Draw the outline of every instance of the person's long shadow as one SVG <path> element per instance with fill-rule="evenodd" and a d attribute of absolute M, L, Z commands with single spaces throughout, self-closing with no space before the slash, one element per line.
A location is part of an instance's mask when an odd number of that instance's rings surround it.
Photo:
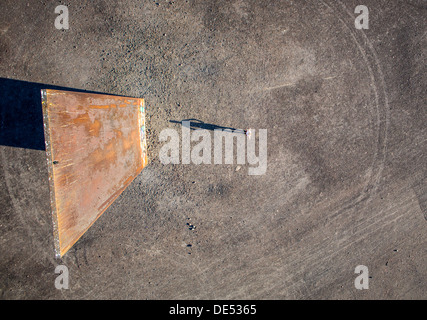
<path fill-rule="evenodd" d="M 200 120 L 191 118 L 193 119 L 186 119 L 179 121 L 173 120 L 169 120 L 169 122 L 178 124 L 183 125 L 183 122 L 190 122 L 190 129 L 193 130 L 201 129 L 210 130 L 215 130 L 219 129 L 224 130 L 226 129 L 234 131 L 238 130 L 239 131 L 241 130 L 243 134 L 245 130 L 230 127 L 226 127 L 208 123 L 206 123 Z"/>
<path fill-rule="evenodd" d="M 100 93 L 98 92 L 88 91 L 77 89 L 23 81 L 4 78 L 0 78 L 0 145 L 39 150 L 45 150 L 42 107 L 41 96 L 41 89 L 52 89 L 91 93 Z"/>

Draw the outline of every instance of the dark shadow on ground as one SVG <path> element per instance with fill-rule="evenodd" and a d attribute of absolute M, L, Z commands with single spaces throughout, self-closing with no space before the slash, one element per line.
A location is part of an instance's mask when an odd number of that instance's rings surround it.
<path fill-rule="evenodd" d="M 242 134 L 243 133 L 245 132 L 241 129 L 238 129 L 230 127 L 226 127 L 213 124 L 206 123 L 200 120 L 196 119 L 184 119 L 180 121 L 173 120 L 169 120 L 169 122 L 183 125 L 183 122 L 186 121 L 190 122 L 190 129 L 193 130 L 201 129 L 210 130 L 224 130 L 226 129 L 235 131 L 236 130 L 242 130 Z"/>
<path fill-rule="evenodd" d="M 98 92 L 88 91 L 51 85 L 23 81 L 4 78 L 0 78 L 0 145 L 41 150 L 45 150 L 42 109 L 41 96 L 41 89 L 52 89 L 91 93 L 100 93 Z"/>

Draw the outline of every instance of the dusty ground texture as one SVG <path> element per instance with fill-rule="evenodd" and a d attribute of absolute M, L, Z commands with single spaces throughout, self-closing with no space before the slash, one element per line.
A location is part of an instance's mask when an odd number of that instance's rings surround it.
<path fill-rule="evenodd" d="M 427 179 L 426 156 L 427 120 L 425 95 L 426 77 L 426 1 L 363 0 L 369 11 L 369 30 L 356 30 L 354 9 L 362 1 L 162 1 L 2 1 L 0 5 L 0 73 L 1 79 L 0 154 L 0 297 L 4 299 L 427 299 Z M 54 257 L 47 170 L 37 89 L 55 86 L 145 98 L 148 111 L 150 164 L 62 259 Z M 164 129 L 181 127 L 168 121 L 195 118 L 211 124 L 241 128 L 268 128 L 268 168 L 265 175 L 248 176 L 248 165 L 163 165 L 159 160 L 159 133 Z M 54 26 L 56 5 L 68 4 L 70 29 L 59 31 Z M 69 290 L 57 290 L 54 285 L 56 265 L 67 265 L 70 277 Z M 356 265 L 369 267 L 369 290 L 357 290 L 354 285 Z"/>

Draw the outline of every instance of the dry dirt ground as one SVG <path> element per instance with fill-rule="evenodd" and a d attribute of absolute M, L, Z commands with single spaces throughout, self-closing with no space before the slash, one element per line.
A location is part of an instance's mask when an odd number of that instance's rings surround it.
<path fill-rule="evenodd" d="M 133 1 L 23 1 L 1 0 L 0 5 L 0 298 L 5 299 L 427 299 L 427 265 L 426 70 L 426 1 L 419 0 L 221 1 Z M 150 164 L 63 258 L 55 259 L 39 91 L 53 86 L 146 98 Z M 165 128 L 182 129 L 175 121 L 192 118 L 223 127 L 268 129 L 268 167 L 265 175 L 248 175 L 248 165 L 163 164 L 159 161 L 160 133 Z M 69 30 L 55 29 L 55 7 L 62 3 L 69 7 Z M 369 8 L 369 29 L 356 29 L 354 8 L 361 3 Z M 69 289 L 55 289 L 55 266 L 64 265 L 69 269 Z M 369 268 L 369 289 L 357 290 L 354 284 L 358 264 Z"/>

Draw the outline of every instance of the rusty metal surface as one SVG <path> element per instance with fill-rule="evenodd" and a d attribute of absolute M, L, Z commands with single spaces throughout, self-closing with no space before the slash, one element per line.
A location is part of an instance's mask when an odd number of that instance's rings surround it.
<path fill-rule="evenodd" d="M 145 133 L 145 112 L 143 99 L 130 98 L 106 95 L 52 90 L 42 90 L 42 96 L 46 150 L 48 162 L 52 212 L 56 254 L 62 257 L 142 170 L 147 164 Z"/>

